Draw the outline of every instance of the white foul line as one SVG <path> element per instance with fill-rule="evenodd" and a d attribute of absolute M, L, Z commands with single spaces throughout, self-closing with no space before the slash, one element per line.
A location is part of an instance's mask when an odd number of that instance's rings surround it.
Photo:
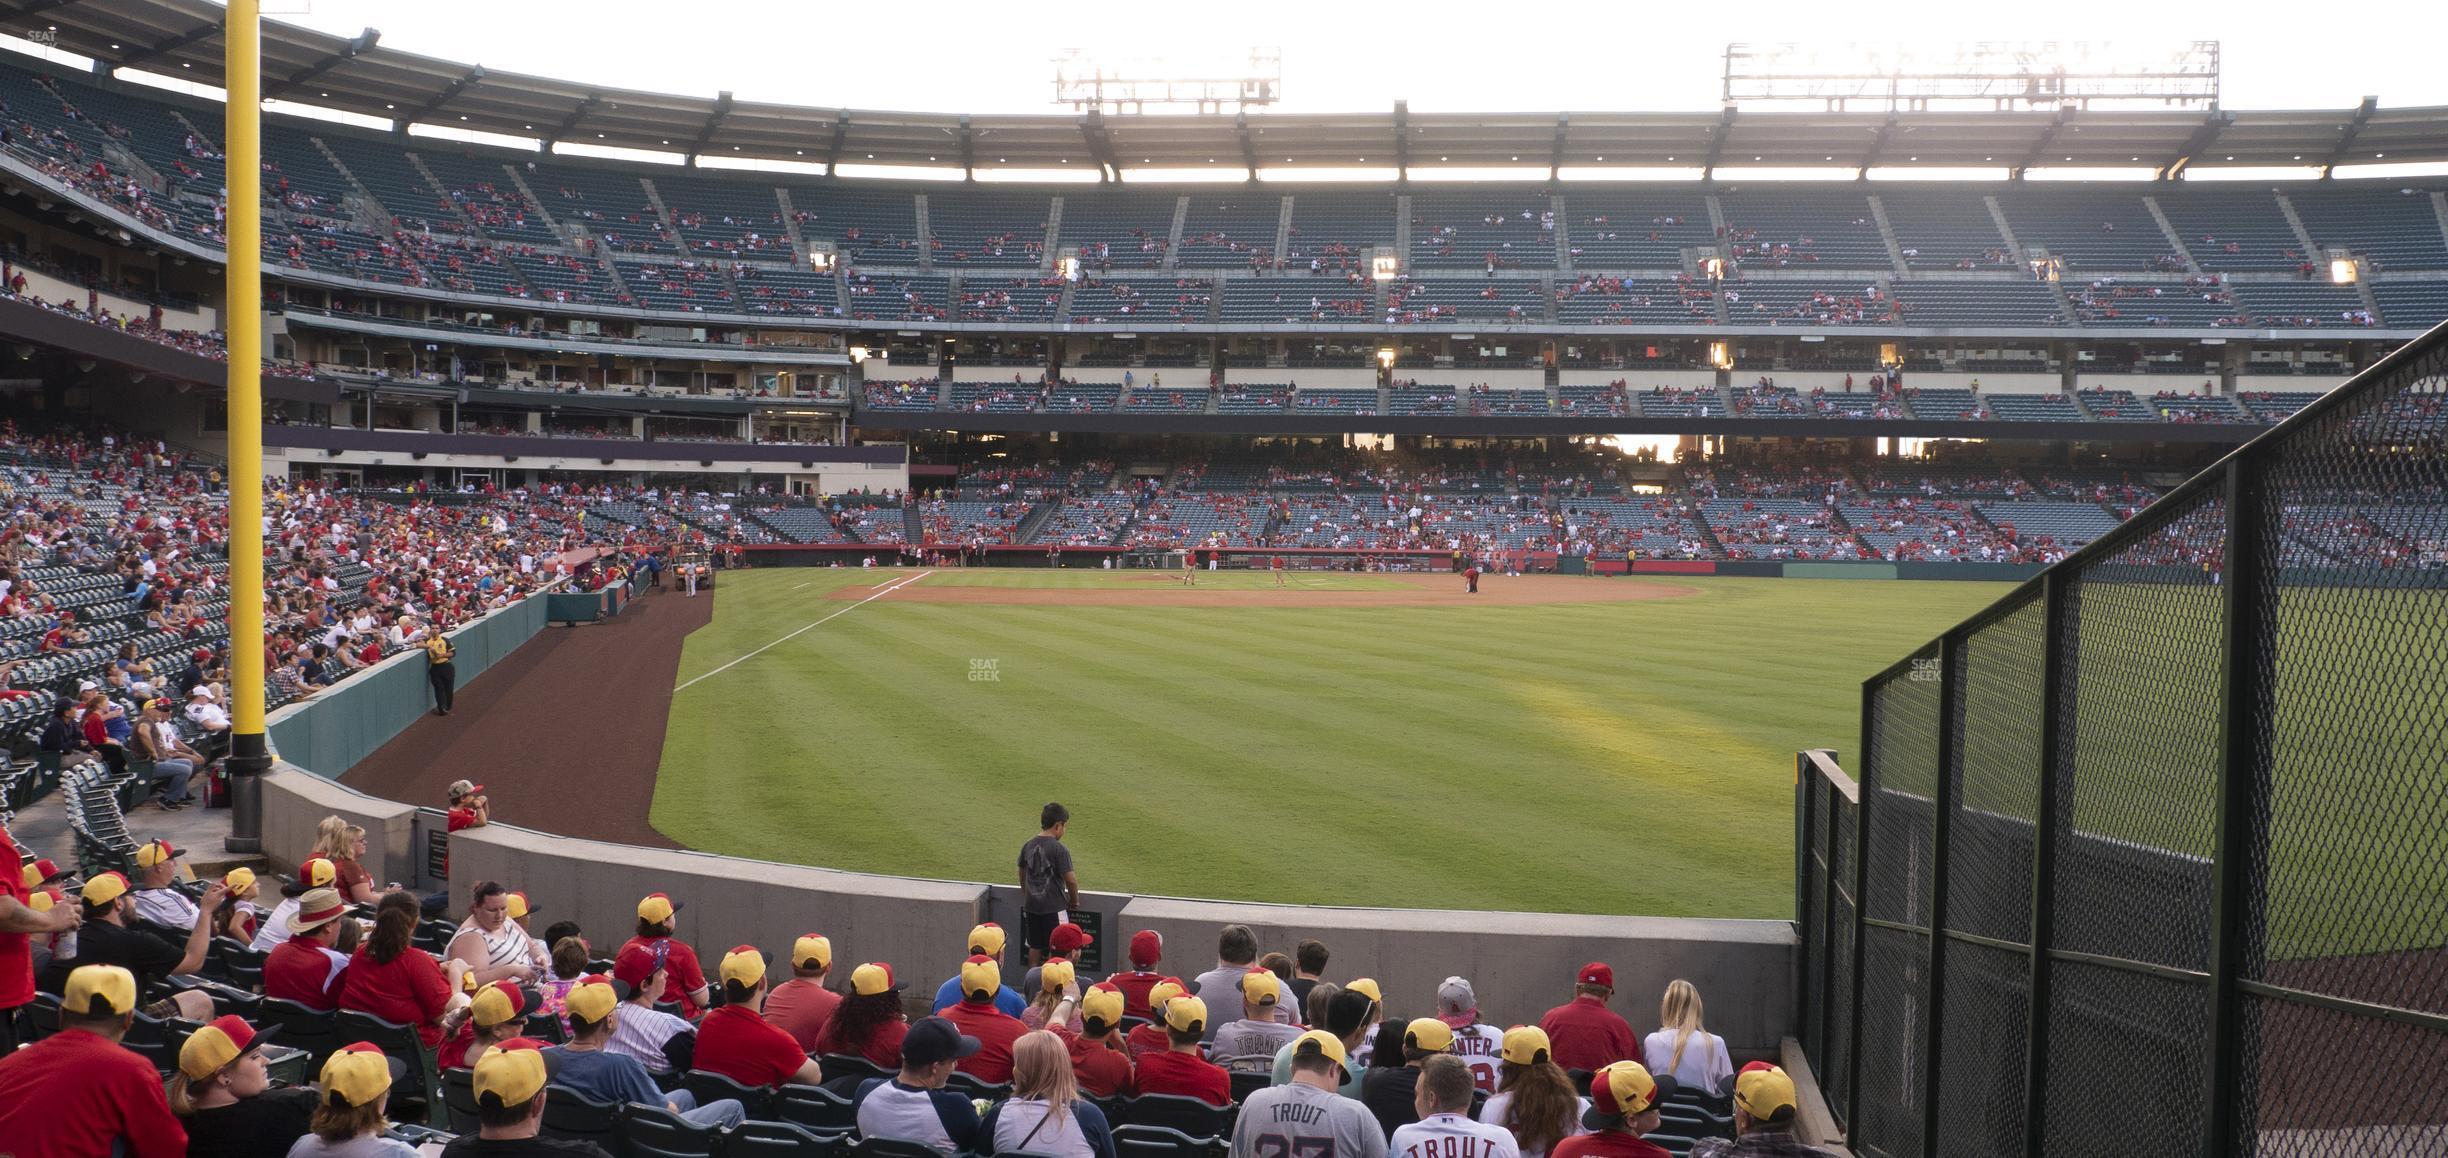
<path fill-rule="evenodd" d="M 906 587 L 932 574 L 932 569 L 888 584 L 866 597 L 810 623 L 706 673 L 677 685 L 674 690 L 675 694 L 727 670 L 847 612 L 892 592 Z"/>

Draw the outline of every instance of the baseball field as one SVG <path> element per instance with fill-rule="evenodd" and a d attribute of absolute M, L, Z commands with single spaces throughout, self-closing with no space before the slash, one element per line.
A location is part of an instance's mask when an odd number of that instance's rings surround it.
<path fill-rule="evenodd" d="M 685 641 L 650 819 L 671 840 L 707 851 L 894 874 L 1003 882 L 1044 801 L 1064 801 L 1083 887 L 1302 903 L 1754 917 L 1790 914 L 1792 752 L 1819 743 L 1855 752 L 1860 679 L 2007 591 L 2001 584 L 1660 577 L 1487 577 L 1474 597 L 1456 576 L 1291 574 L 1282 588 L 1265 572 L 1201 573 L 1197 586 L 1138 571 L 772 569 L 724 575 L 711 621 Z"/>

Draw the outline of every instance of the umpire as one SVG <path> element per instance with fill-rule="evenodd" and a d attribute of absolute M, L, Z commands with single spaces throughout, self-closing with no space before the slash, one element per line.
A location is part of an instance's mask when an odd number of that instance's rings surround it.
<path fill-rule="evenodd" d="M 437 626 L 422 643 L 429 660 L 428 676 L 436 706 L 435 714 L 445 716 L 451 714 L 455 692 L 455 650 Z"/>

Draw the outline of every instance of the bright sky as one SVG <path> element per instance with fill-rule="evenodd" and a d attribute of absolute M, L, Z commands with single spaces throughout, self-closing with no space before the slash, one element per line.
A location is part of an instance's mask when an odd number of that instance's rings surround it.
<path fill-rule="evenodd" d="M 2225 106 L 2233 109 L 2346 108 L 2372 93 L 2386 106 L 2448 105 L 2448 69 L 2437 68 L 2437 3 L 2377 0 L 2319 20 L 2320 6 L 2247 0 L 2208 5 L 2052 0 L 2011 9 L 1950 0 L 1893 0 L 1874 6 L 1758 0 L 1732 5 L 1590 2 L 1417 4 L 1394 9 L 1346 0 L 1018 4 L 944 0 L 928 3 L 849 3 L 842 0 L 595 0 L 265 0 L 266 17 L 344 35 L 378 27 L 383 46 L 503 70 L 703 97 L 727 89 L 743 100 L 912 111 L 1049 113 L 1055 54 L 1071 47 L 1111 56 L 1235 55 L 1252 46 L 1281 48 L 1283 112 L 1383 111 L 1402 98 L 1416 111 L 1690 110 L 1716 107 L 1727 41 L 1894 42 L 2105 40 L 2160 45 L 2214 38 L 2222 43 Z"/>

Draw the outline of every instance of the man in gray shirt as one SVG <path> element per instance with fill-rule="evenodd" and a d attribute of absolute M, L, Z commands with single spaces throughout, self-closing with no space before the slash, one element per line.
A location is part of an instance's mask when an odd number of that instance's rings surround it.
<path fill-rule="evenodd" d="M 1017 860 L 1018 880 L 1023 893 L 1023 933 L 1030 966 L 1042 965 L 1047 957 L 1055 927 L 1069 920 L 1069 913 L 1079 906 L 1079 890 L 1071 855 L 1063 842 L 1068 820 L 1067 808 L 1058 803 L 1047 803 L 1041 811 L 1041 833 L 1024 843 Z"/>
<path fill-rule="evenodd" d="M 1232 1136 L 1230 1158 L 1292 1158 L 1296 1155 L 1315 1155 L 1319 1158 L 1386 1158 L 1387 1139 L 1372 1115 L 1359 1101 L 1339 1095 L 1345 1052 L 1341 1042 L 1325 1031 L 1311 1031 L 1298 1037 L 1293 1046 L 1291 1082 L 1254 1092 L 1244 1101 Z"/>
<path fill-rule="evenodd" d="M 1257 956 L 1257 945 L 1254 932 L 1244 924 L 1226 925 L 1219 933 L 1218 966 L 1198 975 L 1191 984 L 1191 994 L 1205 1003 L 1212 1012 L 1237 1009 L 1241 1003 L 1240 979 L 1252 969 Z"/>
<path fill-rule="evenodd" d="M 1299 1028 L 1279 1022 L 1274 1015 L 1281 999 L 1281 984 L 1273 973 L 1255 969 L 1240 976 L 1238 994 L 1243 1010 L 1242 1019 L 1220 1026 L 1213 1038 L 1210 1059 L 1236 1072 L 1271 1073 L 1275 1052 L 1299 1036 Z"/>

